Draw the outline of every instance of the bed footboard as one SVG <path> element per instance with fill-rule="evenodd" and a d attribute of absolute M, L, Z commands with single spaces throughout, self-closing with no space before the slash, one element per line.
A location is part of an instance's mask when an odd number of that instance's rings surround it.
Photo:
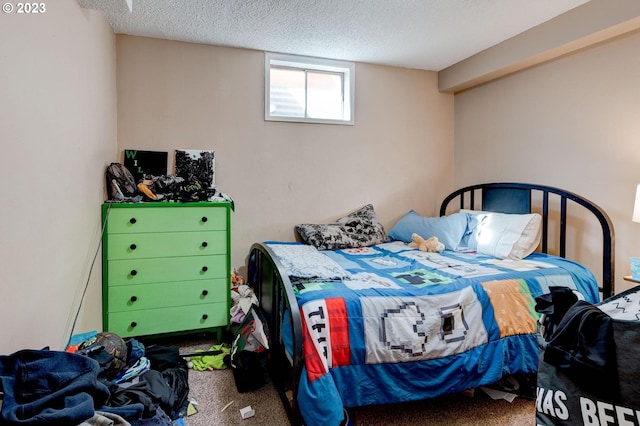
<path fill-rule="evenodd" d="M 296 402 L 297 389 L 303 365 L 302 328 L 298 305 L 290 280 L 281 264 L 268 246 L 260 243 L 254 243 L 250 250 L 248 266 L 248 283 L 253 287 L 268 325 L 271 336 L 271 343 L 269 365 L 269 375 L 280 396 L 290 421 L 294 425 L 302 424 L 302 418 Z"/>

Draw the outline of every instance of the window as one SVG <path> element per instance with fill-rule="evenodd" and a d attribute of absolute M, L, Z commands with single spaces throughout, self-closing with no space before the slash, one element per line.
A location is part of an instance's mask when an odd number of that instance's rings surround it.
<path fill-rule="evenodd" d="M 355 68 L 354 63 L 316 58 L 270 53 L 265 53 L 265 120 L 337 124 L 354 124 L 354 90 Z"/>

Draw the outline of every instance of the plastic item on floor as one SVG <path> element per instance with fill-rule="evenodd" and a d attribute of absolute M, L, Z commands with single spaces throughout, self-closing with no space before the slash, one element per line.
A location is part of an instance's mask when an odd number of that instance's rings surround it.
<path fill-rule="evenodd" d="M 240 408 L 240 412 L 242 419 L 246 419 L 254 416 L 255 414 L 255 410 L 250 406 L 248 406 L 241 409 Z"/>

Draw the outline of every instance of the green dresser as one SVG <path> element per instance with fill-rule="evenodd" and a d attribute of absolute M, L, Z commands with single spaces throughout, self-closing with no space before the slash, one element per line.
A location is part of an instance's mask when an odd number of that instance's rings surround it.
<path fill-rule="evenodd" d="M 105 203 L 102 207 L 102 220 L 104 225 L 103 246 L 103 329 L 118 334 L 121 338 L 213 329 L 217 328 L 219 337 L 222 329 L 228 325 L 230 300 L 230 203 L 195 202 L 191 203 Z"/>

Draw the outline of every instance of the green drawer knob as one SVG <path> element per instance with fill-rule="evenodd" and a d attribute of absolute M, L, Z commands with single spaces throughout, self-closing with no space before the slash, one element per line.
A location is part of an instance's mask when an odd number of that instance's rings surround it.
<path fill-rule="evenodd" d="M 202 222 L 207 222 L 208 218 L 203 216 L 201 219 Z"/>
<path fill-rule="evenodd" d="M 203 246 L 201 247 L 207 247 L 208 245 L 208 243 L 207 242 L 203 242 L 201 245 Z"/>
<path fill-rule="evenodd" d="M 202 317 L 203 320 L 205 320 L 209 317 L 208 316 L 207 314 L 203 314 Z"/>
<path fill-rule="evenodd" d="M 130 247 L 131 250 L 135 250 L 137 248 L 136 244 L 131 244 Z"/>
<path fill-rule="evenodd" d="M 208 295 L 208 291 L 207 290 L 203 290 L 202 292 L 202 296 L 204 296 Z"/>
<path fill-rule="evenodd" d="M 201 270 L 204 272 L 205 272 L 209 269 L 208 268 L 207 266 L 203 266 Z"/>
<path fill-rule="evenodd" d="M 134 276 L 137 275 L 137 271 L 135 270 L 131 270 L 130 275 Z"/>
<path fill-rule="evenodd" d="M 130 300 L 131 302 L 135 302 L 137 301 L 137 297 L 135 296 L 131 296 Z"/>
<path fill-rule="evenodd" d="M 132 322 L 131 322 L 130 326 L 131 328 L 135 328 L 137 325 L 138 324 L 134 321 Z"/>
<path fill-rule="evenodd" d="M 132 224 L 135 224 L 136 223 L 136 219 L 134 218 L 132 218 L 128 221 Z"/>

